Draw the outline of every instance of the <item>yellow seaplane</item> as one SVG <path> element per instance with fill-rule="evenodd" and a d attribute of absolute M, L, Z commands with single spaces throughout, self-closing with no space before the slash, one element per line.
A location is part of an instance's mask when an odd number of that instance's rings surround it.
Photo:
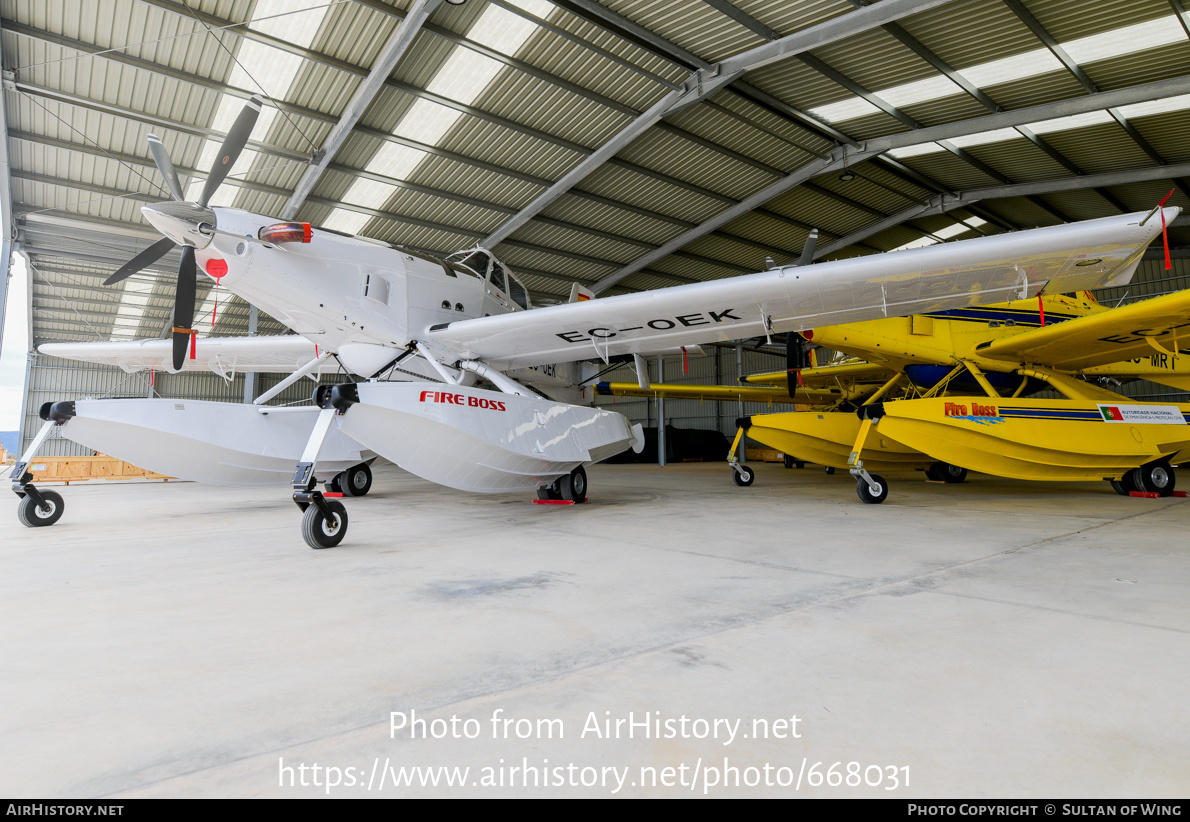
<path fill-rule="evenodd" d="M 1189 290 L 1109 310 L 1086 293 L 849 324 L 790 335 L 788 370 L 745 378 L 746 401 L 774 401 L 780 393 L 806 410 L 743 417 L 729 456 L 736 484 L 751 485 L 755 472 L 734 458 L 743 435 L 803 460 L 851 471 L 861 500 L 877 504 L 886 498 L 889 484 L 876 472 L 918 468 L 934 481 L 963 482 L 968 469 L 999 476 L 1035 480 L 1107 479 L 1117 492 L 1172 493 L 1176 482 L 1173 466 L 1190 456 L 1190 405 L 1140 402 L 1104 387 L 1140 377 L 1181 390 L 1190 390 L 1190 294 Z M 851 357 L 840 364 L 815 365 L 801 339 Z M 720 399 L 735 398 L 698 392 L 711 387 L 681 386 L 686 395 Z M 675 396 L 671 386 L 651 386 L 652 395 Z"/>

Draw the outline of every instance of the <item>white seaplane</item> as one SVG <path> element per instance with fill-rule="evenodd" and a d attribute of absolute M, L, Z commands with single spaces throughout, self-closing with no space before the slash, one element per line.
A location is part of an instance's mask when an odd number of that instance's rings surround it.
<path fill-rule="evenodd" d="M 579 403 L 583 362 L 679 351 L 686 347 L 857 321 L 1118 285 L 1129 282 L 1147 245 L 1180 210 L 1170 208 L 812 265 L 809 248 L 797 264 L 744 276 L 533 309 L 525 286 L 488 251 L 479 247 L 440 259 L 397 246 L 207 204 L 241 152 L 260 110 L 256 97 L 241 112 L 197 201 L 185 202 L 177 172 L 160 141 L 150 136 L 150 150 L 175 200 L 143 207 L 144 217 L 165 236 L 108 278 L 116 283 L 182 245 L 171 340 L 42 345 L 42 354 L 120 365 L 127 370 L 196 368 L 293 371 L 279 387 L 246 405 L 171 399 L 97 399 L 47 403 L 41 411 L 45 423 L 11 474 L 22 523 L 47 526 L 61 518 L 62 496 L 36 487 L 27 468 L 52 430 L 86 446 L 170 476 L 224 484 L 292 484 L 307 544 L 322 549 L 340 543 L 348 527 L 346 507 L 335 497 L 365 494 L 372 480 L 367 463 L 378 455 L 427 480 L 468 492 L 534 491 L 542 499 L 581 503 L 587 497 L 585 466 L 644 443 L 641 430 L 618 413 Z M 199 270 L 293 329 L 299 337 L 199 339 L 191 329 Z M 318 370 L 330 355 L 358 380 L 317 389 L 313 408 L 277 408 L 263 404 L 282 388 Z"/>

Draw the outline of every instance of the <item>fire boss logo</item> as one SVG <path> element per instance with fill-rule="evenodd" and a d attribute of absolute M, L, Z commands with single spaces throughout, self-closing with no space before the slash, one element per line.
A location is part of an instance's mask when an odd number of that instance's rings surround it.
<path fill-rule="evenodd" d="M 969 419 L 980 418 L 998 418 L 1000 415 L 996 406 L 988 406 L 972 403 L 971 408 L 969 413 L 967 405 L 949 402 L 944 403 L 944 415 L 950 417 L 957 417 Z"/>
<path fill-rule="evenodd" d="M 587 342 L 593 339 L 602 340 L 612 338 L 624 333 L 648 328 L 657 331 L 665 331 L 680 327 L 691 327 L 721 323 L 730 320 L 738 321 L 743 319 L 730 313 L 737 309 L 731 308 L 721 311 L 712 311 L 676 316 L 672 318 L 660 318 L 647 321 L 645 325 L 618 329 L 603 327 L 592 328 L 585 331 L 570 331 L 555 334 L 569 343 Z"/>
<path fill-rule="evenodd" d="M 420 402 L 426 402 L 441 403 L 495 410 L 506 411 L 506 407 L 504 402 L 455 393 L 423 390 L 420 395 Z"/>
<path fill-rule="evenodd" d="M 944 407 L 944 415 L 951 418 L 962 419 L 985 425 L 994 425 L 1002 423 L 1004 419 L 1000 414 L 996 406 L 988 406 L 972 403 L 969 413 L 967 405 L 950 402 L 945 402 Z"/>

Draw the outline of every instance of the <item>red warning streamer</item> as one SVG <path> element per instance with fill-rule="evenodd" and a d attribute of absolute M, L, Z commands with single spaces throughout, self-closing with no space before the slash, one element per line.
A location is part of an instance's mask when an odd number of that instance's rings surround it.
<path fill-rule="evenodd" d="M 196 359 L 196 333 L 192 331 L 190 335 L 190 359 Z"/>
<path fill-rule="evenodd" d="M 1166 220 L 1164 214 L 1164 206 L 1174 192 L 1172 188 L 1169 193 L 1159 202 L 1158 207 L 1161 211 L 1162 225 L 1162 231 L 1165 261 L 1165 270 L 1171 270 L 1172 266 L 1168 240 Z"/>

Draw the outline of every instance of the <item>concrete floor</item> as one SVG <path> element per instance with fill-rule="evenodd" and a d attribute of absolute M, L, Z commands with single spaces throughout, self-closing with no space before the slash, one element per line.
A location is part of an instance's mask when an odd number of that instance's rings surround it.
<path fill-rule="evenodd" d="M 1185 499 L 1121 499 L 1104 484 L 1031 484 L 977 477 L 963 486 L 924 484 L 920 474 L 890 475 L 891 496 L 881 507 L 860 504 L 849 477 L 761 464 L 753 488 L 736 488 L 723 464 L 597 466 L 590 470 L 592 504 L 572 507 L 530 505 L 524 495 L 470 496 L 430 485 L 390 466 L 379 470 L 371 496 L 347 502 L 352 524 L 342 547 L 313 552 L 300 540 L 299 515 L 284 489 L 225 489 L 184 483 L 88 484 L 65 487 L 66 517 L 54 528 L 23 529 L 12 510 L 0 559 L 0 793 L 13 797 L 250 796 L 734 796 L 795 795 L 834 797 L 1183 797 L 1190 793 L 1186 683 L 1190 676 L 1190 506 Z M 419 780 L 438 767 L 469 769 L 462 787 L 421 787 Z M 416 713 L 428 732 L 445 738 L 411 738 L 408 728 L 391 732 L 391 712 Z M 661 721 L 662 738 L 614 725 L 630 716 Z M 842 784 L 811 787 L 837 761 Z"/>

